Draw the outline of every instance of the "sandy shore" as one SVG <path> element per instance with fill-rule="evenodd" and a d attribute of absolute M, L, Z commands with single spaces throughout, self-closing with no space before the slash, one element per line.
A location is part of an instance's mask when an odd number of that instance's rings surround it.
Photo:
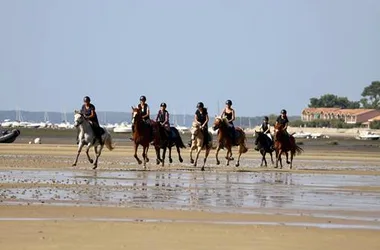
<path fill-rule="evenodd" d="M 309 210 L 305 211 L 290 209 L 257 209 L 251 214 L 240 213 L 239 210 L 226 212 L 189 211 L 145 208 L 84 206 L 76 204 L 59 205 L 20 205 L 18 198 L 5 198 L 0 196 L 0 249 L 163 249 L 266 249 L 270 250 L 285 249 L 339 249 L 351 250 L 362 249 L 371 250 L 380 249 L 379 230 L 370 227 L 380 227 L 379 221 L 374 218 L 380 218 L 379 210 L 352 209 L 348 211 L 340 210 Z M 260 158 L 257 152 L 251 150 L 243 159 L 241 168 L 216 166 L 212 155 L 205 173 L 232 172 L 266 173 L 317 174 L 343 179 L 337 188 L 322 192 L 338 192 L 345 197 L 349 192 L 353 195 L 380 196 L 380 185 L 345 185 L 345 176 L 352 175 L 369 178 L 380 175 L 378 167 L 380 155 L 375 149 L 370 150 L 341 147 L 324 147 L 310 149 L 306 147 L 305 154 L 296 157 L 293 170 L 276 170 L 272 168 L 259 168 Z M 3 174 L 0 190 L 4 191 L 13 189 L 30 190 L 47 187 L 51 190 L 68 188 L 74 191 L 86 184 L 50 181 L 45 183 L 8 181 L 3 181 L 7 172 L 33 170 L 46 174 L 64 171 L 92 171 L 83 153 L 77 168 L 70 167 L 75 154 L 76 146 L 54 144 L 48 145 L 0 144 L 0 170 Z M 132 156 L 132 147 L 123 145 L 117 147 L 114 152 L 104 151 L 98 171 L 115 171 L 120 172 L 140 170 Z M 149 170 L 157 173 L 161 171 L 177 173 L 200 171 L 188 164 L 188 151 L 184 150 L 183 155 L 186 163 L 182 164 L 177 163 L 177 155 L 173 152 L 174 163 L 163 168 L 150 163 Z M 133 192 L 146 192 L 143 183 Z M 293 184 L 287 182 L 277 185 L 286 185 L 284 191 Z M 198 192 L 198 186 L 194 184 L 191 188 Z M 100 186 L 98 190 L 107 190 L 107 186 Z M 363 226 L 367 229 L 354 229 L 358 225 Z M 330 229 L 328 225 L 342 228 Z M 263 183 L 263 188 L 267 188 L 268 184 Z M 155 160 L 151 151 L 151 161 Z"/>

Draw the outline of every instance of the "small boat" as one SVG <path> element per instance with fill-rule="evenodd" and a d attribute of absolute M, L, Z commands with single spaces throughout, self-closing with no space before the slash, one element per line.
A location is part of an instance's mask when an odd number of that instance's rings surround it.
<path fill-rule="evenodd" d="M 368 131 L 364 131 L 366 132 L 361 132 L 357 137 L 356 135 L 356 139 L 361 140 L 378 140 L 380 137 L 380 135 L 374 134 L 375 133 Z"/>
<path fill-rule="evenodd" d="M 19 135 L 20 135 L 20 131 L 16 129 L 15 129 L 11 131 L 2 131 L 0 134 L 0 143 L 10 143 L 14 142 Z"/>
<path fill-rule="evenodd" d="M 300 132 L 293 134 L 294 139 L 295 138 L 299 138 L 308 139 L 312 137 L 312 134 L 311 133 L 300 131 L 302 132 Z"/>
<path fill-rule="evenodd" d="M 127 123 L 123 123 L 117 126 L 113 129 L 113 132 L 118 133 L 131 133 L 132 131 L 132 125 Z"/>

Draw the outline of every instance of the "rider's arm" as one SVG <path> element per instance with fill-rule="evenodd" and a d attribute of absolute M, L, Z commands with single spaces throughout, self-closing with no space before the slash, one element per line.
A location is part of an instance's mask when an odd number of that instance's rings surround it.
<path fill-rule="evenodd" d="M 229 119 L 229 122 L 233 122 L 235 119 L 235 111 L 236 110 L 232 109 L 232 117 L 230 121 Z"/>
<path fill-rule="evenodd" d="M 157 114 L 156 118 L 156 122 L 160 121 L 159 120 L 160 110 Z"/>
<path fill-rule="evenodd" d="M 90 111 L 91 111 L 90 115 L 86 116 L 87 119 L 90 119 L 94 117 L 95 115 L 95 107 L 90 107 Z"/>
<path fill-rule="evenodd" d="M 204 127 L 208 124 L 209 120 L 209 117 L 207 113 L 206 118 L 206 120 L 204 124 L 202 124 L 202 127 Z"/>
<path fill-rule="evenodd" d="M 164 124 L 167 124 L 165 123 L 170 124 L 169 121 L 169 112 L 166 112 L 165 115 L 165 119 Z"/>

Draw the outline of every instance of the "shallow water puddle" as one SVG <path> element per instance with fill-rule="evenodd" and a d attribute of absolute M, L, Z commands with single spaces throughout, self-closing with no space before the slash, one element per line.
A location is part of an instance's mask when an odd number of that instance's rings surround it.
<path fill-rule="evenodd" d="M 244 213 L 254 213 L 256 208 L 269 208 L 293 210 L 366 211 L 380 211 L 380 197 L 379 192 L 371 191 L 361 192 L 360 188 L 365 187 L 378 186 L 380 182 L 380 176 L 304 174 L 297 173 L 275 172 L 252 173 L 248 172 L 225 172 L 221 173 L 209 172 L 159 172 L 149 171 L 143 172 L 127 171 L 33 171 L 11 170 L 13 171 L 0 171 L 0 185 L 5 184 L 13 187 L 0 189 L 0 199 L 4 203 L 47 203 L 51 204 L 115 206 L 152 208 L 201 209 L 211 211 L 236 211 Z M 339 189 L 343 186 L 353 188 L 348 191 Z"/>

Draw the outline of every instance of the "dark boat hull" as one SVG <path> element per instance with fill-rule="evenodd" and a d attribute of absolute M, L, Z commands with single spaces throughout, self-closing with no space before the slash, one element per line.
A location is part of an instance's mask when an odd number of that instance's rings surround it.
<path fill-rule="evenodd" d="M 0 143 L 13 143 L 20 134 L 20 131 L 16 129 L 15 129 L 11 131 L 6 131 L 1 134 L 0 135 Z"/>

